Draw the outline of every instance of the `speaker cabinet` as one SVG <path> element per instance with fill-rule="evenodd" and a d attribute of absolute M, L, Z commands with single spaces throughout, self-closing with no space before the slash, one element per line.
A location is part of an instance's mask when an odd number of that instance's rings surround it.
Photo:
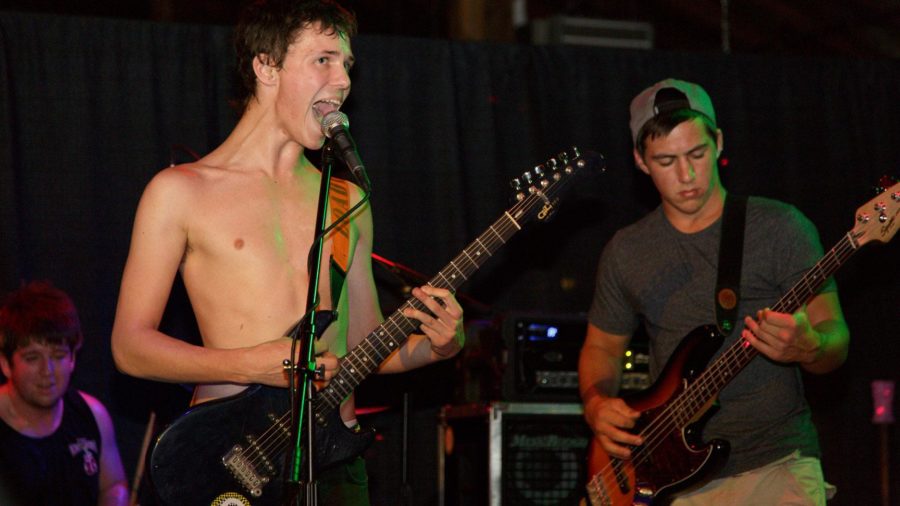
<path fill-rule="evenodd" d="M 501 402 L 492 404 L 489 415 L 490 423 L 489 493 L 491 506 L 559 506 L 577 504 L 583 496 L 586 473 L 586 450 L 592 434 L 583 419 L 581 405 L 573 403 L 558 404 L 544 403 L 509 403 Z"/>
<path fill-rule="evenodd" d="M 583 494 L 586 472 L 586 450 L 592 434 L 583 419 L 581 405 L 576 403 L 528 403 L 494 402 L 489 404 L 447 406 L 441 410 L 440 417 L 439 506 L 565 506 L 577 504 Z"/>

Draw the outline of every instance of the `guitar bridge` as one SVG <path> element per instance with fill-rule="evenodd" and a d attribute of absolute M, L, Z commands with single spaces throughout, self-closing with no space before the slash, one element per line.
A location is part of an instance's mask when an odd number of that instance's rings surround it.
<path fill-rule="evenodd" d="M 262 487 L 266 485 L 270 480 L 270 478 L 257 472 L 255 467 L 241 445 L 236 445 L 221 459 L 224 465 L 241 485 L 254 497 L 260 497 L 262 494 Z"/>

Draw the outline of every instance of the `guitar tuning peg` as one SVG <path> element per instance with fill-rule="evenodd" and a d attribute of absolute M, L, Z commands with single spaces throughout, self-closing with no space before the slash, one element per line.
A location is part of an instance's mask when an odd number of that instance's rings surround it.
<path fill-rule="evenodd" d="M 550 158 L 546 163 L 546 165 L 550 170 L 554 172 L 558 170 L 559 165 L 558 161 L 554 158 Z"/>
<path fill-rule="evenodd" d="M 537 177 L 542 178 L 546 175 L 545 174 L 544 166 L 542 164 L 536 165 L 533 170 L 533 172 Z"/>
<path fill-rule="evenodd" d="M 569 161 L 569 157 L 567 151 L 566 153 L 565 151 L 558 154 L 557 157 L 561 163 L 563 165 L 567 165 Z"/>
<path fill-rule="evenodd" d="M 581 156 L 581 152 L 579 148 L 576 146 L 572 146 L 571 149 L 571 151 L 573 155 L 573 157 L 577 158 Z"/>
<path fill-rule="evenodd" d="M 514 191 L 514 196 L 513 198 L 517 201 L 522 201 L 525 197 L 525 192 L 521 180 L 518 178 L 514 178 L 510 180 L 510 185 Z"/>
<path fill-rule="evenodd" d="M 527 185 L 531 186 L 533 182 L 533 178 L 531 173 L 529 172 L 524 172 L 521 177 L 525 181 Z"/>

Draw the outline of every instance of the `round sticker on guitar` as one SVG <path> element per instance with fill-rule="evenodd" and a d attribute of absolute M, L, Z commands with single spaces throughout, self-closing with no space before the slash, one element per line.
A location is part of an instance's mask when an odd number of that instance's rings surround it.
<path fill-rule="evenodd" d="M 215 498 L 211 504 L 211 506 L 250 506 L 250 502 L 246 498 L 239 494 L 232 492 L 227 492 Z"/>

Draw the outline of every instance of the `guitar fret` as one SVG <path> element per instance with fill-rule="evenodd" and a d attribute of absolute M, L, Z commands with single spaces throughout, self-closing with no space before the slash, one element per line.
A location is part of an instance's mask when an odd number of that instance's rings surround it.
<path fill-rule="evenodd" d="M 496 238 L 492 237 L 490 239 L 492 247 L 491 252 L 498 250 L 500 246 L 504 245 L 508 238 L 501 232 L 509 231 L 501 227 L 494 226 L 491 231 L 497 236 Z"/>
<path fill-rule="evenodd" d="M 470 255 L 467 250 L 463 250 L 461 254 L 456 257 L 455 261 L 459 264 L 464 265 L 467 270 L 467 275 L 472 273 L 477 269 L 478 265 Z"/>
<path fill-rule="evenodd" d="M 481 265 L 477 263 L 477 259 L 481 258 L 483 251 L 486 251 L 487 249 L 484 245 L 480 236 L 475 241 L 475 243 L 479 245 L 482 249 L 473 252 L 475 256 L 473 260 L 473 262 L 477 264 L 475 265 Z"/>
<path fill-rule="evenodd" d="M 375 367 L 374 360 L 372 356 L 367 352 L 367 348 L 371 348 L 373 345 L 364 341 L 353 350 L 350 354 L 351 356 L 358 349 L 360 354 L 362 355 L 360 358 L 364 363 L 371 364 L 372 367 Z M 377 359 L 377 351 L 373 349 L 371 351 L 375 352 Z"/>
<path fill-rule="evenodd" d="M 388 320 L 387 323 L 391 324 L 395 328 L 395 332 L 392 332 L 392 334 L 406 334 L 414 328 L 414 324 L 403 314 L 399 314 L 397 319 L 401 319 L 401 322 L 396 322 L 394 318 Z M 405 326 L 400 323 L 405 321 L 406 325 Z"/>
<path fill-rule="evenodd" d="M 454 274 L 450 277 L 455 280 L 457 275 L 463 278 L 459 281 L 460 285 L 463 281 L 467 280 L 467 275 L 456 265 L 455 261 L 451 261 L 450 266 L 454 268 L 458 274 Z"/>
<path fill-rule="evenodd" d="M 493 225 L 488 229 L 492 232 L 503 242 L 504 239 L 503 236 L 498 233 L 495 229 Z"/>
<path fill-rule="evenodd" d="M 513 216 L 509 213 L 506 213 L 497 220 L 499 221 L 505 221 L 506 226 L 510 236 L 517 232 L 521 227 Z M 543 206 L 542 198 L 538 197 L 531 201 L 539 206 Z"/>
<path fill-rule="evenodd" d="M 452 283 L 445 277 L 443 272 L 439 272 L 437 276 L 444 282 L 440 287 L 437 283 L 432 283 L 432 286 L 443 288 L 452 287 Z"/>
<path fill-rule="evenodd" d="M 389 355 L 398 347 L 395 338 L 394 340 L 389 332 L 383 339 L 379 341 L 380 346 L 379 349 L 379 356 L 383 359 Z"/>
<path fill-rule="evenodd" d="M 319 402 L 317 405 L 317 412 L 323 414 L 330 410 L 340 402 L 340 400 L 348 396 L 352 389 L 347 386 L 347 382 L 343 379 L 343 375 L 337 374 L 329 383 L 329 387 L 334 394 L 327 402 Z"/>
<path fill-rule="evenodd" d="M 347 362 L 349 365 L 348 371 L 352 376 L 357 377 L 361 377 L 369 371 L 363 370 L 366 368 L 356 361 L 355 355 L 351 354 L 345 356 L 346 361 L 343 361 L 341 367 L 344 368 L 345 366 L 343 362 Z"/>

